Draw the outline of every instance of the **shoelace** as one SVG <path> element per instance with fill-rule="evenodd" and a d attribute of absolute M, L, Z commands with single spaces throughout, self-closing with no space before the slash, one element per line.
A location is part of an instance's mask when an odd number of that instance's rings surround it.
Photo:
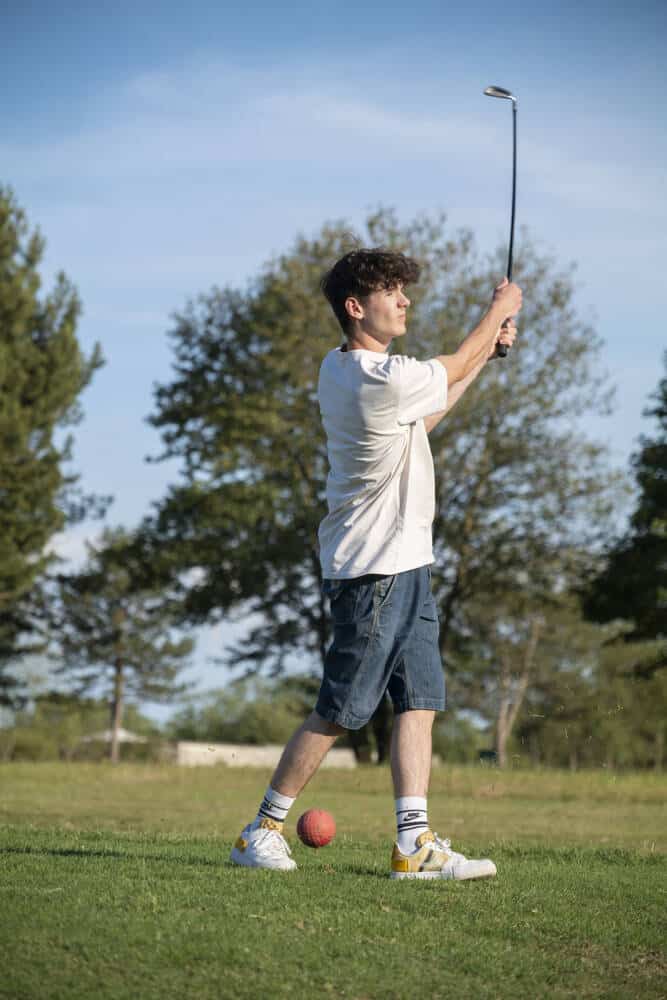
<path fill-rule="evenodd" d="M 449 855 L 450 859 L 455 862 L 468 859 L 462 854 L 452 850 L 450 838 L 440 838 L 438 834 L 434 832 L 434 837 L 436 845 L 442 850 Z"/>
<path fill-rule="evenodd" d="M 259 836 L 255 842 L 263 846 L 267 853 L 276 857 L 287 855 L 291 856 L 291 851 L 284 837 L 278 831 L 266 829 L 261 831 Z"/>

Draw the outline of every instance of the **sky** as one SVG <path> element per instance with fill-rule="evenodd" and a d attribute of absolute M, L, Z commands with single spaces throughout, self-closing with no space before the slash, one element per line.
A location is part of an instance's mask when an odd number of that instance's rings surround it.
<path fill-rule="evenodd" d="M 169 380 L 173 359 L 167 336 L 173 314 L 214 285 L 244 287 L 269 259 L 291 248 L 298 234 L 314 235 L 326 221 L 343 220 L 359 230 L 368 212 L 380 205 L 395 207 L 401 221 L 445 211 L 450 228 L 471 227 L 482 252 L 507 243 L 511 186 L 511 105 L 482 97 L 486 85 L 509 87 L 518 97 L 517 223 L 563 267 L 577 262 L 577 310 L 605 340 L 601 361 L 617 391 L 615 412 L 589 429 L 609 446 L 612 463 L 624 469 L 641 433 L 652 429 L 642 412 L 663 371 L 665 263 L 667 256 L 667 133 L 665 117 L 667 4 L 655 2 L 522 3 L 453 5 L 416 0 L 410 5 L 355 2 L 265 4 L 119 2 L 112 4 L 25 2 L 0 11 L 2 113 L 0 178 L 48 242 L 42 269 L 45 290 L 60 269 L 75 283 L 84 306 L 78 334 L 85 352 L 99 341 L 107 363 L 81 398 L 85 418 L 77 429 L 73 463 L 85 491 L 115 496 L 106 523 L 135 527 L 178 476 L 176 464 L 145 462 L 160 452 L 160 438 L 145 421 L 153 408 L 153 386 Z M 200 630 L 193 663 L 184 676 L 194 692 L 222 686 L 228 678 L 212 661 L 231 637 L 244 634 L 242 624 Z M 76 564 L 101 525 L 86 522 L 56 538 L 56 550 Z M 158 721 L 170 714 L 166 707 L 143 706 Z"/>

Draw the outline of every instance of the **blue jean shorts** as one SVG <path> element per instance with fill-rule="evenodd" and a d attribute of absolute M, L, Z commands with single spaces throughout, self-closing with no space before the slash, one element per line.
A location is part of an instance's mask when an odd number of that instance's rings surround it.
<path fill-rule="evenodd" d="M 348 580 L 324 580 L 322 590 L 330 601 L 333 630 L 333 641 L 325 656 L 324 675 L 315 710 L 322 718 L 348 729 L 360 729 L 372 716 L 387 691 L 390 696 L 396 713 L 417 709 L 441 711 L 445 705 L 445 684 L 439 649 L 439 628 L 437 610 L 431 590 L 431 573 L 429 565 L 389 576 L 371 574 Z"/>

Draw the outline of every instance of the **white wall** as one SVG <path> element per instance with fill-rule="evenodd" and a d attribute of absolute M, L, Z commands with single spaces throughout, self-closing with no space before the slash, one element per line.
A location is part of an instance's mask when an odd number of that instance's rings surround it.
<path fill-rule="evenodd" d="M 222 743 L 213 743 L 189 741 L 178 741 L 176 745 L 176 763 L 185 766 L 208 766 L 221 763 L 231 767 L 273 767 L 277 764 L 283 749 L 283 745 L 269 745 L 259 746 Z M 356 767 L 354 752 L 350 749 L 333 749 L 326 755 L 321 767 L 350 769 Z"/>

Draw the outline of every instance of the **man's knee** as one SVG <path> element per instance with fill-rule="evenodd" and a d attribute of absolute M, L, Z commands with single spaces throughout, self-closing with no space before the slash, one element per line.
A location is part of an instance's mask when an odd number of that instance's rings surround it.
<path fill-rule="evenodd" d="M 433 709 L 408 709 L 396 715 L 396 722 L 402 725 L 412 728 L 417 728 L 430 731 L 432 729 L 436 713 Z"/>
<path fill-rule="evenodd" d="M 336 723 L 331 722 L 325 719 L 314 709 L 306 720 L 304 727 L 311 731 L 324 735 L 337 737 L 348 731 L 345 728 Z"/>

